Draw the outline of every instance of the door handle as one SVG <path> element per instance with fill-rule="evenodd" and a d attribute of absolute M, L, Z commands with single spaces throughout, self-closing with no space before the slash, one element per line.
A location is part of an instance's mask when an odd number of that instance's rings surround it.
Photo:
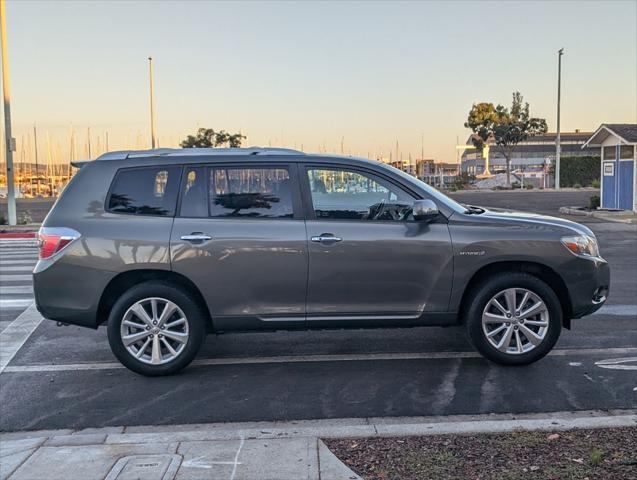
<path fill-rule="evenodd" d="M 180 238 L 185 241 L 194 242 L 204 242 L 212 239 L 212 237 L 208 235 L 204 234 L 200 232 L 194 232 L 189 235 L 182 235 Z"/>
<path fill-rule="evenodd" d="M 325 244 L 329 244 L 339 242 L 343 240 L 341 237 L 337 237 L 332 234 L 328 234 L 324 233 L 318 236 L 312 236 L 310 240 L 313 242 L 316 242 Z"/>

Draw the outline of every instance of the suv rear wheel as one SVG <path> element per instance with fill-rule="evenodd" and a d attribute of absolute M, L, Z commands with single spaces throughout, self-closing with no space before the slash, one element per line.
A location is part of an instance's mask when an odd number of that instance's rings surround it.
<path fill-rule="evenodd" d="M 182 369 L 192 362 L 198 352 L 205 336 L 205 316 L 198 304 L 191 299 L 183 289 L 163 282 L 152 281 L 140 284 L 127 291 L 117 301 L 111 311 L 108 322 L 108 338 L 112 351 L 122 364 L 134 372 L 148 376 L 169 375 Z"/>
<path fill-rule="evenodd" d="M 525 365 L 541 359 L 552 349 L 559 337 L 562 324 L 562 312 L 559 299 L 549 285 L 536 277 L 526 274 L 513 272 L 489 278 L 478 287 L 470 297 L 465 319 L 470 339 L 478 351 L 489 360 L 505 365 Z"/>

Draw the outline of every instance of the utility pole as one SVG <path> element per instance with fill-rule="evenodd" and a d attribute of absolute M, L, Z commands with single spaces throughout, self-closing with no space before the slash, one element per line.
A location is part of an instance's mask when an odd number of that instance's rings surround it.
<path fill-rule="evenodd" d="M 156 133 L 155 129 L 154 106 L 154 92 L 153 69 L 152 57 L 148 57 L 149 63 L 149 72 L 150 94 L 150 113 L 151 135 L 151 143 L 152 149 L 156 149 Z"/>
<path fill-rule="evenodd" d="M 561 58 L 564 52 L 564 48 L 561 48 L 558 52 L 558 81 L 557 104 L 557 125 L 556 148 L 555 180 L 555 189 L 558 190 L 560 189 L 560 159 L 561 149 L 560 126 L 560 113 L 561 91 Z"/>
<path fill-rule="evenodd" d="M 13 163 L 13 151 L 15 151 L 15 140 L 12 136 L 10 102 L 10 93 L 8 51 L 6 27 L 6 9 L 5 0 L 0 0 L 0 19 L 1 41 L 1 51 L 3 90 L 4 110 L 5 132 L 6 167 L 7 199 L 8 217 L 9 225 L 17 225 Z"/>

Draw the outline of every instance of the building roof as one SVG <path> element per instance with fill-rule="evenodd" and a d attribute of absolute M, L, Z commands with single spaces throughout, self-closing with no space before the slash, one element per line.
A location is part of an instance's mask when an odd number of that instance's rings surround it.
<path fill-rule="evenodd" d="M 582 147 L 583 148 L 594 146 L 600 146 L 611 134 L 619 138 L 622 143 L 632 145 L 637 144 L 637 124 L 602 124 L 590 137 Z"/>

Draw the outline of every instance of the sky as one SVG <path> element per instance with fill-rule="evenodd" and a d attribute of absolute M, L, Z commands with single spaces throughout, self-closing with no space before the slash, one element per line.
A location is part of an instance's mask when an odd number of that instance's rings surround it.
<path fill-rule="evenodd" d="M 562 131 L 593 131 L 602 123 L 637 123 L 637 1 L 517 2 L 448 1 L 396 2 L 365 1 L 349 2 L 75 1 L 6 0 L 14 135 L 19 143 L 15 161 L 32 156 L 33 126 L 37 124 L 40 155 L 47 151 L 47 131 L 54 161 L 68 160 L 71 128 L 75 133 L 78 158 L 86 157 L 87 129 L 91 129 L 92 156 L 103 150 L 107 131 L 110 149 L 146 147 L 149 142 L 148 56 L 154 57 L 157 130 L 161 146 L 176 146 L 182 138 L 202 127 L 246 133 L 248 145 L 282 146 L 374 157 L 395 155 L 397 142 L 400 157 L 432 157 L 439 161 L 457 161 L 457 141 L 464 143 L 470 132 L 462 126 L 474 101 L 510 104 L 512 91 L 519 90 L 530 104 L 532 115 L 546 118 L 551 131 L 556 129 L 557 49 L 565 47 L 562 68 Z"/>

